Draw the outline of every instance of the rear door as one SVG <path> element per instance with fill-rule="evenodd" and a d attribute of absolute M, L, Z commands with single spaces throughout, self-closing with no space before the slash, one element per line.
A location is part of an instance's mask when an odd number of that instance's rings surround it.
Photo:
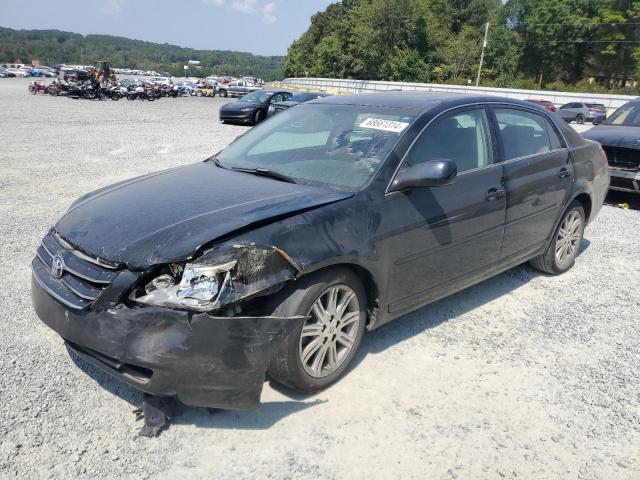
<path fill-rule="evenodd" d="M 397 232 L 386 240 L 386 249 L 392 258 L 389 286 L 389 312 L 401 313 L 441 296 L 443 292 L 455 290 L 459 283 L 482 271 L 489 265 L 498 261 L 502 242 L 506 203 L 502 184 L 503 168 L 497 161 L 488 115 L 482 105 L 454 111 L 434 121 L 418 138 L 405 157 L 404 164 L 411 165 L 436 159 L 454 159 L 458 168 L 458 174 L 453 184 L 431 188 L 417 188 L 404 192 L 395 192 L 387 196 L 385 210 L 390 216 L 384 220 Z"/>
<path fill-rule="evenodd" d="M 492 108 L 493 116 L 499 139 L 500 154 L 503 161 L 506 196 L 506 218 L 505 233 L 501 256 L 505 260 L 526 257 L 543 246 L 550 235 L 565 203 L 574 179 L 574 170 L 569 153 L 557 129 L 546 115 L 523 107 L 509 106 L 497 106 Z"/>

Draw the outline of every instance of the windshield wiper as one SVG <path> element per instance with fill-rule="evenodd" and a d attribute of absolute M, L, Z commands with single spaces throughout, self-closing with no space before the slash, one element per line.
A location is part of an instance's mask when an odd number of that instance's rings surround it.
<path fill-rule="evenodd" d="M 209 158 L 205 160 L 208 162 L 212 162 L 218 167 L 224 169 L 228 169 L 228 167 L 225 167 L 219 160 L 215 155 L 214 155 Z"/>
<path fill-rule="evenodd" d="M 231 167 L 232 170 L 270 178 L 277 180 L 295 184 L 297 183 L 294 179 L 286 175 L 270 170 L 262 168 L 251 168 L 235 167 Z"/>

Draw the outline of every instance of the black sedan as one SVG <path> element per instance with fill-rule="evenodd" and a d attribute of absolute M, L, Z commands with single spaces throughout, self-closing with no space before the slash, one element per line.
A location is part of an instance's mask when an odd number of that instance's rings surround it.
<path fill-rule="evenodd" d="M 329 96 L 329 94 L 317 92 L 303 92 L 294 94 L 288 101 L 276 102 L 271 104 L 268 109 L 267 116 L 270 117 L 278 113 L 296 105 L 320 98 L 324 97 Z"/>
<path fill-rule="evenodd" d="M 220 108 L 219 114 L 221 122 L 231 122 L 246 123 L 256 125 L 265 119 L 270 105 L 289 100 L 294 95 L 286 91 L 279 91 L 257 90 L 246 95 L 234 102 L 228 103 L 224 105 Z"/>
<path fill-rule="evenodd" d="M 347 371 L 367 331 L 529 260 L 535 268 L 554 276 L 570 269 L 578 257 L 585 227 L 600 212 L 609 184 L 606 160 L 598 144 L 582 138 L 558 116 L 532 104 L 509 99 L 414 93 L 327 97 L 297 106 L 250 130 L 217 155 L 205 161 L 124 181 L 78 198 L 44 238 L 33 260 L 32 298 L 38 317 L 62 336 L 69 349 L 115 377 L 153 396 L 178 397 L 185 404 L 234 409 L 257 407 L 266 375 L 304 393 L 330 386 Z"/>
<path fill-rule="evenodd" d="M 611 180 L 611 189 L 616 190 L 636 193 L 640 193 L 640 101 L 633 101 L 624 105 L 615 112 L 602 124 L 589 130 L 583 134 L 585 138 L 599 142 L 603 147 L 607 155 L 610 168 Z"/>

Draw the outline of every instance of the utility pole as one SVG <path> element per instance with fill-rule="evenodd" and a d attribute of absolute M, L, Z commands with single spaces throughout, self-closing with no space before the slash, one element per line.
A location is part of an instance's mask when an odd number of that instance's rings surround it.
<path fill-rule="evenodd" d="M 478 70 L 476 82 L 476 87 L 478 87 L 480 83 L 481 73 L 483 65 L 485 52 L 487 45 L 488 34 L 489 30 L 490 24 L 488 21 L 486 24 L 484 37 L 481 54 L 479 67 Z"/>

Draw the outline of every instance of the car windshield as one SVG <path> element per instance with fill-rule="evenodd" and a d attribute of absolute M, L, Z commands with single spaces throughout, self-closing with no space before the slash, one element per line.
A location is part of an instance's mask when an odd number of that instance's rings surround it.
<path fill-rule="evenodd" d="M 263 103 L 268 102 L 273 94 L 268 92 L 260 91 L 254 91 L 244 96 L 239 99 L 240 102 L 252 102 Z"/>
<path fill-rule="evenodd" d="M 222 168 L 262 169 L 289 177 L 295 182 L 346 191 L 357 191 L 367 184 L 390 153 L 402 135 L 419 115 L 415 109 L 349 105 L 303 104 L 295 108 L 287 110 L 251 130 L 233 143 L 216 157 Z"/>
<path fill-rule="evenodd" d="M 623 126 L 640 127 L 640 103 L 630 103 L 621 107 L 613 113 L 605 123 L 606 125 Z"/>
<path fill-rule="evenodd" d="M 301 103 L 309 101 L 318 98 L 319 94 L 313 93 L 299 93 L 292 96 L 291 101 L 295 102 L 299 102 Z"/>
<path fill-rule="evenodd" d="M 587 104 L 587 107 L 590 108 L 598 110 L 606 110 L 606 107 L 602 104 L 590 103 L 592 104 Z"/>

